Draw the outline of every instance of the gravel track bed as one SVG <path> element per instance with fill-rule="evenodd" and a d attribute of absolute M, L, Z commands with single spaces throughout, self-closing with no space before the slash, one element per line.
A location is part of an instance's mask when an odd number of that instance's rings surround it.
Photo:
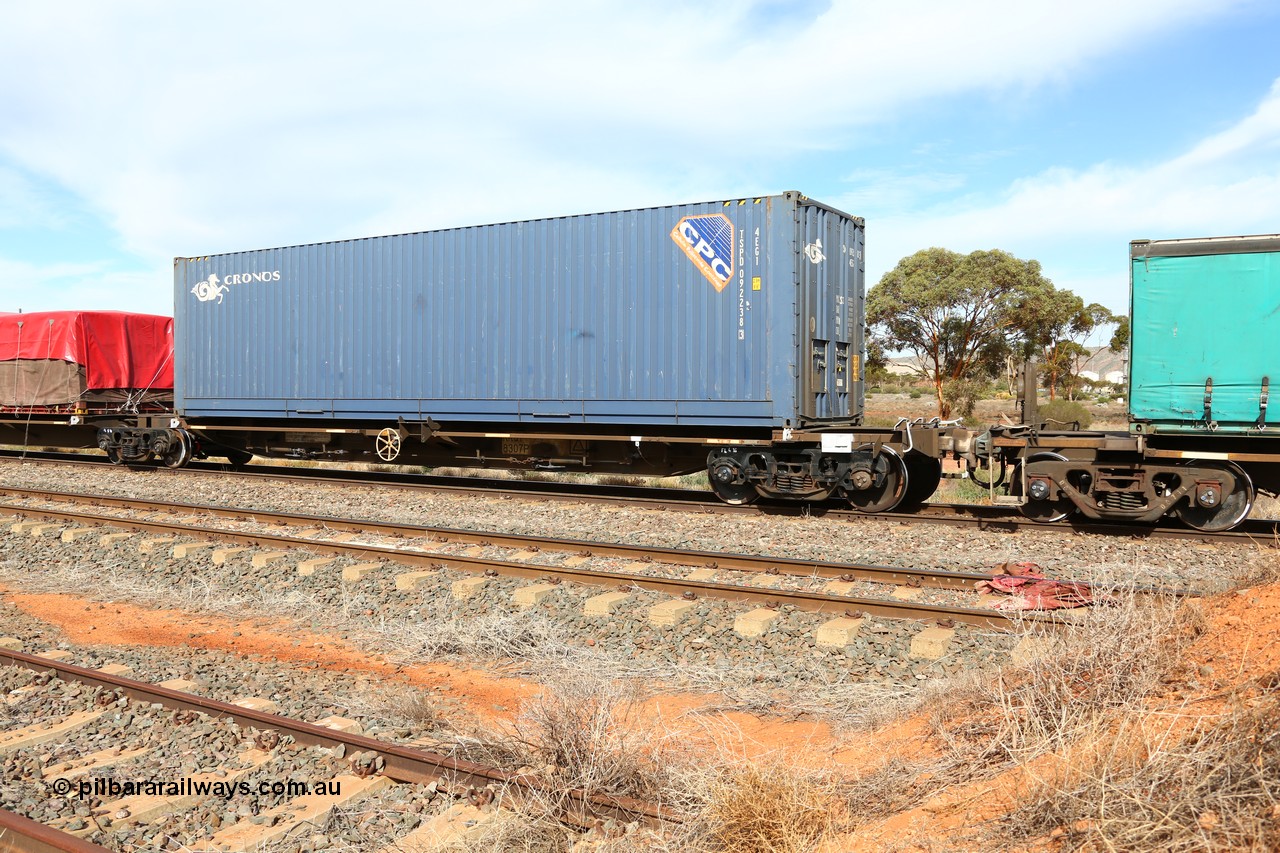
<path fill-rule="evenodd" d="M 750 607 L 707 599 L 695 601 L 691 612 L 674 626 L 654 626 L 642 617 L 649 607 L 670 597 L 634 589 L 624 609 L 610 617 L 583 616 L 583 601 L 602 589 L 562 583 L 534 608 L 514 607 L 511 596 L 526 581 L 492 577 L 470 599 L 453 599 L 453 581 L 475 576 L 445 569 L 433 572 L 413 591 L 396 590 L 394 577 L 404 569 L 388 563 L 356 583 L 341 581 L 341 567 L 357 561 L 343 557 L 310 576 L 296 576 L 292 563 L 253 567 L 250 553 L 237 554 L 216 567 L 203 555 L 175 560 L 165 548 L 141 556 L 132 540 L 88 549 L 53 538 L 3 534 L 6 554 L 0 562 L 0 580 L 17 588 L 80 593 L 96 589 L 98 597 L 161 604 L 249 616 L 290 616 L 318 631 L 342 634 L 404 663 L 426 663 L 445 657 L 492 659 L 536 672 L 551 658 L 594 669 L 658 671 L 704 689 L 726 683 L 796 689 L 808 685 L 868 680 L 908 687 L 919 681 L 1003 658 L 1016 639 L 1008 634 L 960 625 L 948 655 L 939 661 L 911 659 L 907 652 L 920 623 L 866 617 L 861 631 L 846 648 L 819 648 L 813 635 L 830 615 L 809 613 L 784 605 L 766 635 L 758 638 L 740 637 L 734 630 L 735 619 Z M 227 689 L 244 691 L 253 677 L 236 675 Z M 114 649 L 93 657 L 128 659 Z M 324 702 L 323 694 L 303 696 L 302 702 Z"/>
<path fill-rule="evenodd" d="M 1007 560 L 1036 562 L 1053 577 L 1090 578 L 1106 584 L 1195 584 L 1206 589 L 1220 588 L 1244 569 L 1257 551 L 1256 546 L 1141 540 L 1099 535 L 1030 531 L 1012 533 L 864 520 L 850 522 L 813 517 L 729 516 L 547 502 L 521 498 L 433 495 L 387 487 L 311 484 L 300 490 L 295 484 L 248 481 L 230 475 L 96 469 L 90 471 L 29 462 L 3 462 L 4 482 L 16 486 L 92 492 L 115 496 L 225 505 L 253 509 L 372 519 L 400 523 L 677 548 L 755 554 L 839 562 L 856 562 L 938 569 L 985 571 Z"/>
<path fill-rule="evenodd" d="M 4 755 L 1 764 L 0 806 L 46 824 L 60 823 L 70 831 L 88 830 L 87 840 L 114 850 L 181 850 L 242 819 L 271 826 L 276 820 L 261 813 L 288 801 L 286 794 L 259 790 L 260 783 L 316 782 L 351 772 L 352 764 L 370 761 L 370 755 L 344 756 L 341 750 L 298 746 L 287 738 L 260 740 L 258 730 L 206 715 L 177 716 L 163 707 L 116 697 L 101 705 L 103 690 L 56 679 L 18 667 L 0 667 L 0 695 L 9 698 L 0 704 L 0 732 L 46 724 L 83 711 L 103 711 L 102 715 L 52 742 L 19 748 Z M 395 840 L 453 803 L 433 785 L 397 785 L 343 807 L 311 828 L 268 846 L 277 853 L 300 853 L 324 850 L 375 850 Z M 177 783 L 200 774 L 212 774 L 212 781 L 244 782 L 251 791 L 230 796 L 205 795 L 188 807 L 140 824 L 128 822 L 129 812 L 108 807 L 115 797 L 73 792 L 61 797 L 49 788 L 56 778 L 77 778 L 62 765 L 101 751 L 121 749 L 147 748 L 148 753 L 88 772 L 88 780 Z M 245 751 L 257 747 L 268 751 L 269 759 L 255 767 L 244 760 Z"/>
<path fill-rule="evenodd" d="M 635 590 L 623 609 L 608 617 L 585 617 L 582 602 L 604 590 L 563 583 L 531 609 L 514 607 L 511 594 L 528 581 L 492 577 L 470 598 L 455 600 L 451 585 L 473 575 L 437 569 L 412 591 L 396 590 L 394 576 L 410 568 L 386 564 L 355 583 L 341 581 L 341 569 L 359 561 L 343 557 L 307 576 L 297 576 L 293 566 L 309 554 L 257 569 L 244 552 L 215 567 L 207 553 L 175 560 L 167 547 L 139 555 L 136 536 L 109 547 L 1 532 L 0 581 L 17 591 L 64 592 L 93 597 L 103 609 L 116 600 L 244 619 L 275 618 L 343 639 L 401 664 L 454 660 L 537 678 L 568 670 L 723 692 L 726 708 L 818 714 L 839 724 L 884 697 L 900 696 L 925 681 L 1007 659 L 1016 636 L 961 624 L 941 660 L 913 659 L 908 649 L 921 624 L 869 617 L 844 649 L 819 648 L 813 634 L 830 617 L 785 607 L 762 638 L 742 638 L 734 631 L 735 618 L 751 607 L 700 598 L 674 627 L 653 627 L 642 614 L 667 596 Z M 75 469 L 31 463 L 4 463 L 6 485 L 488 531 L 830 561 L 981 571 L 1008 560 L 1037 562 L 1052 575 L 1105 582 L 1223 587 L 1250 570 L 1257 548 L 1039 532 L 1009 533 L 874 521 L 842 522 L 815 517 L 721 516 L 510 499 L 432 495 L 388 488 L 246 482 L 233 476 Z M 186 677 L 202 683 L 197 692 L 223 700 L 258 694 L 279 703 L 279 713 L 313 721 L 332 714 L 358 719 L 370 735 L 389 740 L 457 736 L 440 728 L 459 710 L 435 694 L 428 698 L 440 713 L 427 720 L 370 694 L 388 693 L 387 682 L 363 674 L 357 687 L 347 675 L 200 649 L 76 646 L 50 626 L 0 601 L 0 634 L 18 636 L 30 652 L 57 646 L 74 652 L 70 662 L 86 666 L 124 662 L 144 681 Z M 290 851 L 376 849 L 443 808 L 447 799 L 421 786 L 398 786 L 339 812 L 310 835 L 271 849 Z M 246 734 L 203 719 L 197 744 L 181 749 L 182 735 L 167 736 L 166 711 L 126 706 L 111 712 L 133 714 L 130 729 L 148 720 L 168 768 L 232 767 L 225 753 Z M 115 849 L 178 849 L 199 827 L 239 820 L 244 804 L 207 802 L 162 824 L 107 830 L 93 839 Z M 36 748 L 5 757 L 1 804 L 37 819 L 83 818 L 84 803 L 51 801 L 43 782 L 7 784 L 57 758 Z M 14 728 L 93 701 L 92 694 L 63 692 L 31 705 L 0 703 L 0 729 Z M 282 744 L 267 778 L 280 779 L 336 760 Z M 964 593 L 924 589 L 921 602 L 974 604 Z M 417 546 L 457 553 L 475 546 L 385 539 L 393 547 Z M 887 586 L 859 582 L 850 595 L 883 598 Z M 540 552 L 530 561 L 558 566 L 570 553 Z M 11 690 L 27 677 L 0 670 L 0 689 Z M 111 730 L 94 728 L 73 746 L 87 748 Z M 716 582 L 745 583 L 744 573 L 720 570 Z M 804 589 L 805 578 L 778 577 L 775 582 Z M 654 572 L 680 576 L 681 568 L 654 564 Z M 491 547 L 492 556 L 510 556 L 516 551 Z"/>
<path fill-rule="evenodd" d="M 354 535 L 344 531 L 334 531 L 333 536 L 342 535 L 347 543 L 441 556 L 460 556 L 557 568 L 576 555 L 575 551 L 547 550 L 530 554 L 527 550 L 502 546 L 434 542 L 424 538 L 412 539 L 372 534 Z M 141 519 L 169 523 L 196 523 L 204 527 L 250 535 L 285 535 L 319 542 L 336 540 L 322 532 L 299 536 L 315 528 L 291 528 L 214 516 L 194 517 L 187 513 L 130 512 L 113 508 L 104 514 L 125 519 Z M 831 594 L 826 588 L 831 579 L 782 573 L 764 578 L 751 571 L 722 569 L 700 579 L 714 583 L 749 586 L 797 592 Z M 572 568 L 619 574 L 680 580 L 703 567 L 661 562 L 646 563 L 623 557 L 592 557 L 588 563 L 578 564 Z M 981 607 L 974 592 L 921 587 L 916 601 L 926 604 L 966 607 Z M 895 585 L 857 580 L 843 595 L 847 597 L 883 598 L 895 590 Z M 66 502 L 23 500 L 11 503 L 33 509 L 66 509 Z M 457 573 L 452 579 L 467 576 Z"/>
<path fill-rule="evenodd" d="M 818 648 L 813 633 L 827 617 L 784 608 L 762 638 L 742 638 L 734 630 L 734 621 L 748 606 L 701 599 L 675 627 L 655 627 L 643 618 L 644 609 L 662 598 L 640 591 L 613 617 L 585 617 L 582 602 L 602 590 L 565 584 L 529 610 L 513 607 L 510 596 L 524 581 L 492 577 L 471 599 L 454 600 L 452 582 L 470 576 L 444 569 L 430 575 L 411 593 L 394 589 L 394 576 L 405 569 L 387 564 L 355 583 L 342 582 L 339 570 L 355 561 L 345 557 L 307 577 L 298 577 L 291 567 L 304 556 L 263 568 L 252 568 L 249 554 L 235 555 L 224 566 L 213 566 L 206 556 L 175 561 L 166 549 L 139 556 L 133 539 L 105 549 L 9 535 L 0 577 L 19 588 L 80 593 L 233 616 L 280 616 L 319 632 L 340 635 L 398 662 L 413 664 L 449 659 L 540 677 L 557 667 L 667 681 L 674 687 L 732 692 L 752 708 L 768 707 L 767 690 L 790 694 L 779 703 L 794 708 L 798 697 L 815 713 L 844 715 L 870 685 L 875 695 L 911 688 L 923 680 L 1005 658 L 1016 640 L 1011 635 L 961 625 L 941 661 L 912 659 L 907 649 L 920 624 L 867 617 L 859 634 L 843 649 Z M 3 469 L 9 484 L 259 509 L 382 519 L 406 523 L 728 551 L 955 569 L 987 569 L 1001 560 L 1032 560 L 1071 577 L 1223 585 L 1257 553 L 1248 547 L 1140 541 L 1097 536 L 976 531 L 864 521 L 853 524 L 816 518 L 726 517 L 525 501 L 428 496 L 396 489 L 314 485 L 301 492 L 290 484 L 248 483 L 230 476 L 95 469 L 87 474 L 60 466 L 7 463 Z M 942 604 L 958 593 L 924 589 L 921 600 Z M 858 585 L 852 594 L 871 592 L 877 585 Z"/>
<path fill-rule="evenodd" d="M 446 720 L 463 716 L 454 699 L 403 685 L 401 695 L 384 702 L 358 679 L 325 670 L 308 670 L 254 657 L 244 657 L 209 649 L 137 646 L 87 646 L 67 641 L 55 627 L 28 615 L 8 602 L 0 602 L 0 621 L 7 635 L 22 639 L 24 652 L 37 655 L 54 649 L 70 652 L 64 663 L 95 669 L 111 664 L 124 664 L 133 670 L 132 678 L 152 684 L 179 678 L 197 683 L 190 692 L 228 703 L 244 697 L 263 697 L 276 703 L 280 715 L 313 723 L 331 715 L 357 720 L 368 736 L 402 743 L 426 736 L 449 738 L 454 733 L 442 728 Z M 422 716 L 411 717 L 396 713 L 395 700 L 419 692 L 432 707 L 431 725 L 424 725 Z M 95 611 L 105 611 L 112 606 L 107 602 L 89 610 L 84 618 L 92 623 Z"/>

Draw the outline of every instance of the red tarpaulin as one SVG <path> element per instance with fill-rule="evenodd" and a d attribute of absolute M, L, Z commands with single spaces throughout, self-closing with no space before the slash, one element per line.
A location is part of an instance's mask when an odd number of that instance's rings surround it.
<path fill-rule="evenodd" d="M 173 388 L 173 321 L 170 317 L 111 311 L 56 311 L 19 314 L 0 314 L 0 362 L 19 360 L 59 360 L 84 366 L 87 390 L 122 389 L 168 390 Z"/>

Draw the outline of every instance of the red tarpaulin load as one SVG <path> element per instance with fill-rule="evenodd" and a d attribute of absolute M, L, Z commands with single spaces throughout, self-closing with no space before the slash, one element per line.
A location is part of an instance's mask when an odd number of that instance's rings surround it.
<path fill-rule="evenodd" d="M 169 317 L 111 311 L 58 311 L 20 314 L 0 314 L 0 362 L 35 361 L 61 361 L 84 367 L 85 390 L 130 389 L 169 390 L 173 388 L 173 320 Z"/>

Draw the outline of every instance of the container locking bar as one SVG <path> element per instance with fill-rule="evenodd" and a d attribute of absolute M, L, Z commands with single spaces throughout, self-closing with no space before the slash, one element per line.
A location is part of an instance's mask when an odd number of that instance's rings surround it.
<path fill-rule="evenodd" d="M 1258 419 L 1255 425 L 1257 429 L 1265 429 L 1266 425 L 1266 416 L 1269 394 L 1269 377 L 1264 376 L 1262 380 L 1259 401 L 1260 410 Z"/>

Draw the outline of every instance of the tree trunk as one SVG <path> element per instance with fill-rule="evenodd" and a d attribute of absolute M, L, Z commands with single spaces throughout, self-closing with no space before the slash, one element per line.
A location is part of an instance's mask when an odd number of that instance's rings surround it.
<path fill-rule="evenodd" d="M 934 381 L 936 398 L 938 403 L 939 417 L 946 419 L 950 414 L 950 405 L 944 400 L 942 388 L 943 388 L 943 380 L 938 376 Z"/>

